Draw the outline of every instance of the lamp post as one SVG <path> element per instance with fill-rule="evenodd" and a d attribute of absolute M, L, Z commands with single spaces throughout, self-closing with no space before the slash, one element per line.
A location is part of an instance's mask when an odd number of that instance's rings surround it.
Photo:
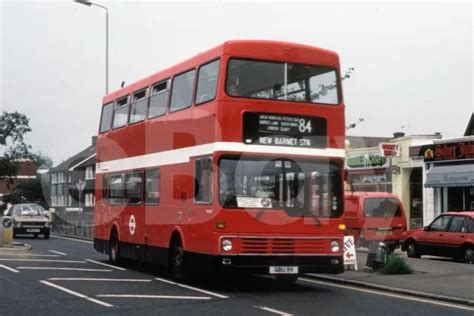
<path fill-rule="evenodd" d="M 108 90 L 109 72 L 109 38 L 108 31 L 109 25 L 108 27 L 109 21 L 109 15 L 107 7 L 97 4 L 87 0 L 74 0 L 74 2 L 88 6 L 95 6 L 104 9 L 106 14 L 105 24 L 106 30 L 106 71 L 105 69 L 106 75 L 106 81 L 105 86 L 106 94 L 108 94 Z"/>

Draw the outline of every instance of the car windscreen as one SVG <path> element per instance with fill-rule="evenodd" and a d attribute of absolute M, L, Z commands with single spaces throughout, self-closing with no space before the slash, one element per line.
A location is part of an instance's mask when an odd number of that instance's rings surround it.
<path fill-rule="evenodd" d="M 393 198 L 366 198 L 364 204 L 364 217 L 401 217 L 402 213 L 400 204 L 398 200 Z"/>
<path fill-rule="evenodd" d="M 25 204 L 23 205 L 17 205 L 13 206 L 13 210 L 12 212 L 13 216 L 40 216 L 45 214 L 43 212 L 44 210 L 41 206 L 37 205 L 29 205 Z"/>

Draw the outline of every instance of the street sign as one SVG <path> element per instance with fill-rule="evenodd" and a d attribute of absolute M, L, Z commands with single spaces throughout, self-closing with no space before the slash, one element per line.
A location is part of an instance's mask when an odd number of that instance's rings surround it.
<path fill-rule="evenodd" d="M 76 188 L 79 190 L 77 191 L 81 191 L 81 193 L 84 189 L 86 185 L 86 181 L 81 180 L 76 183 Z"/>
<path fill-rule="evenodd" d="M 352 236 L 344 236 L 344 265 L 347 266 L 354 266 L 354 270 L 358 270 L 357 263 L 356 254 L 354 237 Z"/>
<path fill-rule="evenodd" d="M 399 144 L 391 143 L 380 143 L 379 145 L 380 155 L 384 157 L 399 157 L 400 155 L 400 146 Z"/>

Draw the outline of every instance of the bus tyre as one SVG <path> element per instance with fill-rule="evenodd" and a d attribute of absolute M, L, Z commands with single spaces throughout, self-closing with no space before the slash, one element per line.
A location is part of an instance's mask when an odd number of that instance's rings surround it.
<path fill-rule="evenodd" d="M 113 230 L 110 237 L 109 248 L 109 259 L 110 263 L 115 264 L 119 263 L 120 259 L 120 252 L 118 236 L 117 231 Z"/>
<path fill-rule="evenodd" d="M 171 247 L 170 267 L 172 276 L 178 280 L 183 280 L 185 277 L 185 261 L 184 250 L 181 239 L 177 236 L 173 241 Z"/>
<path fill-rule="evenodd" d="M 290 285 L 295 283 L 297 280 L 299 276 L 298 274 L 276 274 L 275 277 L 279 283 L 286 285 Z"/>
<path fill-rule="evenodd" d="M 420 258 L 421 256 L 418 250 L 418 248 L 415 242 L 412 241 L 408 244 L 407 249 L 407 256 L 410 258 Z"/>

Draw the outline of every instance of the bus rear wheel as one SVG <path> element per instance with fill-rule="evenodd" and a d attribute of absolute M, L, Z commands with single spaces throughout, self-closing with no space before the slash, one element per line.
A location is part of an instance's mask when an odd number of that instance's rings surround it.
<path fill-rule="evenodd" d="M 185 267 L 185 258 L 183 245 L 180 237 L 175 237 L 171 245 L 170 258 L 170 271 L 173 277 L 178 280 L 183 280 L 186 274 Z"/>
<path fill-rule="evenodd" d="M 109 248 L 109 260 L 112 264 L 116 264 L 119 263 L 120 259 L 120 255 L 119 250 L 120 252 L 118 236 L 117 231 L 113 230 L 110 237 Z"/>

